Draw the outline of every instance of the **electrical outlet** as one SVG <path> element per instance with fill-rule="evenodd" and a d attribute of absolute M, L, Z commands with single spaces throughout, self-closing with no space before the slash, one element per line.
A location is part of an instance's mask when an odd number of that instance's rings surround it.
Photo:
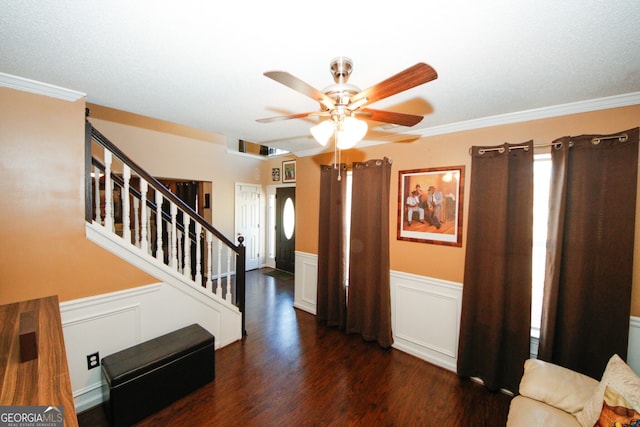
<path fill-rule="evenodd" d="M 100 366 L 100 363 L 99 352 L 95 352 L 97 353 L 90 354 L 86 356 L 87 358 L 87 369 L 90 370 L 99 366 Z"/>

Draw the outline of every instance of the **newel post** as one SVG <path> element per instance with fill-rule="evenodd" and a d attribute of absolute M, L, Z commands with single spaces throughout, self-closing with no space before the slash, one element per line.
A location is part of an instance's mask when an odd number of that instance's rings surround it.
<path fill-rule="evenodd" d="M 246 316 L 245 309 L 245 280 L 246 274 L 245 270 L 246 256 L 246 249 L 243 244 L 244 240 L 243 235 L 238 238 L 239 243 L 237 249 L 238 249 L 236 261 L 236 288 L 237 303 L 242 315 L 242 336 L 248 336 L 245 327 Z"/>

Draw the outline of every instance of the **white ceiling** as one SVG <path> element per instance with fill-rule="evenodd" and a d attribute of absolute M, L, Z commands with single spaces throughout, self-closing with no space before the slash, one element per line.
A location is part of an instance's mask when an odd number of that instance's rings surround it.
<path fill-rule="evenodd" d="M 285 70 L 320 90 L 333 83 L 328 64 L 337 55 L 352 58 L 354 67 L 350 82 L 363 90 L 421 61 L 436 68 L 439 79 L 369 105 L 373 108 L 424 115 L 422 122 L 411 128 L 371 129 L 366 140 L 389 141 L 392 135 L 419 135 L 434 127 L 488 117 L 625 94 L 640 92 L 640 0 L 484 0 L 421 0 L 317 2 L 309 3 L 298 0 L 249 1 L 67 0 L 0 0 L 0 72 L 6 73 L 86 93 L 89 102 L 227 135 L 231 146 L 240 138 L 298 152 L 318 147 L 308 132 L 317 119 L 297 119 L 263 124 L 255 119 L 318 110 L 318 103 L 262 75 L 267 70 Z"/>

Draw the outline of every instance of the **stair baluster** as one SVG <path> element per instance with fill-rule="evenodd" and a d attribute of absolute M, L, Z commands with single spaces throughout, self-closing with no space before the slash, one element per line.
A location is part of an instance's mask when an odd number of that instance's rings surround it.
<path fill-rule="evenodd" d="M 140 218 L 141 225 L 140 232 L 140 249 L 146 253 L 148 249 L 147 224 L 147 204 L 146 202 L 147 198 L 148 184 L 145 180 L 141 178 L 140 181 L 141 203 Z"/>
<path fill-rule="evenodd" d="M 162 218 L 162 206 L 163 198 L 161 193 L 156 190 L 155 192 L 156 214 L 156 254 L 155 256 L 158 261 L 164 262 L 163 237 L 164 222 Z"/>
<path fill-rule="evenodd" d="M 124 185 L 122 195 L 122 214 L 123 234 L 122 236 L 125 241 L 131 242 L 130 217 L 129 213 L 130 211 L 130 183 L 131 171 L 128 165 L 125 164 L 123 167 L 123 171 Z"/>
<path fill-rule="evenodd" d="M 221 263 L 222 257 L 222 245 L 219 241 L 218 243 L 217 260 L 217 283 L 216 294 L 221 297 L 222 297 L 222 280 L 223 280 Z"/>
<path fill-rule="evenodd" d="M 208 291 L 212 291 L 212 283 L 213 261 L 213 235 L 210 231 L 206 231 L 206 240 L 207 250 L 206 254 L 207 264 L 207 273 L 206 288 Z"/>
<path fill-rule="evenodd" d="M 105 212 L 104 225 L 107 230 L 114 231 L 113 211 L 112 204 L 113 197 L 112 194 L 111 163 L 112 163 L 112 153 L 105 148 L 104 152 L 105 166 L 105 174 L 104 178 L 105 186 Z"/>
<path fill-rule="evenodd" d="M 95 211 L 94 220 L 102 224 L 101 219 L 100 193 L 100 178 L 101 172 L 98 166 L 94 166 L 94 190 L 95 198 L 94 196 Z"/>
<path fill-rule="evenodd" d="M 242 315 L 242 334 L 246 335 L 244 328 L 244 281 L 245 257 L 242 242 L 238 245 L 229 240 L 162 184 L 133 162 L 128 157 L 87 122 L 86 143 L 87 160 L 85 194 L 86 206 L 85 217 L 92 229 L 98 230 L 100 235 L 109 235 L 109 244 L 117 243 L 120 237 L 120 245 L 130 245 L 127 251 L 134 247 L 138 247 L 147 259 L 165 271 L 157 277 L 172 281 L 179 278 L 181 282 L 199 288 L 205 294 L 229 307 L 234 306 L 236 313 Z M 179 272 L 178 276 L 169 272 Z"/>
<path fill-rule="evenodd" d="M 191 219 L 188 215 L 184 214 L 183 217 L 183 250 L 184 256 L 180 259 L 183 259 L 183 274 L 191 279 L 191 250 L 190 227 L 190 223 Z"/>
<path fill-rule="evenodd" d="M 195 267 L 196 265 L 195 279 L 194 277 L 195 283 L 202 284 L 202 280 L 201 257 L 201 249 L 202 229 L 202 225 L 196 222 L 195 225 L 196 251 L 195 249 L 196 258 Z"/>
<path fill-rule="evenodd" d="M 178 271 L 177 238 L 177 206 L 174 204 L 170 204 L 171 222 L 171 233 L 170 237 L 171 247 L 171 261 L 170 265 L 174 270 Z"/>

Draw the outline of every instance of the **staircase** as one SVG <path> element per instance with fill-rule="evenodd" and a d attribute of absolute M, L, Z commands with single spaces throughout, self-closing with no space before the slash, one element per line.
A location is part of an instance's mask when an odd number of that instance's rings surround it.
<path fill-rule="evenodd" d="M 220 327 L 226 329 L 225 334 L 239 339 L 245 335 L 245 249 L 241 236 L 237 245 L 228 239 L 156 179 L 130 159 L 87 121 L 85 132 L 85 208 L 86 234 L 89 239 L 166 284 L 197 294 L 197 298 L 205 298 L 209 304 L 214 304 L 220 320 Z"/>

